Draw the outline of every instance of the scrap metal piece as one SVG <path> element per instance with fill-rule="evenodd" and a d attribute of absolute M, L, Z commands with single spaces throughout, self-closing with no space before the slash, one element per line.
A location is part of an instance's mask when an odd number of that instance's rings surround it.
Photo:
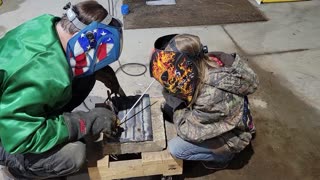
<path fill-rule="evenodd" d="M 129 111 L 135 102 L 139 99 L 139 95 L 135 96 L 121 97 L 114 97 L 112 100 L 113 104 L 118 111 L 118 118 L 123 120 L 120 123 L 123 130 L 119 138 L 119 142 L 134 142 L 151 141 L 153 140 L 151 114 L 150 96 L 146 93 L 130 112 Z M 126 118 L 122 118 L 129 112 Z"/>

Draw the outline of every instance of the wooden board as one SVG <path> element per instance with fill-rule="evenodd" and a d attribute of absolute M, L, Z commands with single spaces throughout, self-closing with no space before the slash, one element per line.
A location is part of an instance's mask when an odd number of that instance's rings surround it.
<path fill-rule="evenodd" d="M 167 150 L 156 152 L 147 152 L 141 153 L 141 158 L 137 159 L 118 161 L 109 161 L 109 154 L 102 159 L 97 162 L 97 167 L 92 167 L 88 168 L 90 179 L 97 180 L 104 180 L 124 178 L 139 177 L 143 176 L 160 175 L 169 176 L 174 175 L 178 175 L 182 174 L 183 170 L 183 160 L 173 158 Z"/>

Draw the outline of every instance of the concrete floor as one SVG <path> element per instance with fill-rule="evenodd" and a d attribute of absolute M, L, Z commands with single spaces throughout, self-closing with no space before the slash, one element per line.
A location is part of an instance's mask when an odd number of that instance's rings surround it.
<path fill-rule="evenodd" d="M 185 162 L 184 177 L 188 179 L 241 179 L 252 180 L 259 179 L 263 180 L 278 179 L 300 179 L 313 180 L 320 179 L 320 99 L 320 19 L 320 0 L 311 1 L 286 3 L 278 3 L 258 5 L 252 1 L 270 20 L 266 22 L 247 23 L 216 26 L 206 26 L 152 29 L 124 30 L 124 36 L 125 40 L 123 52 L 120 59 L 121 63 L 137 62 L 148 65 L 148 59 L 155 39 L 162 35 L 174 33 L 190 33 L 199 35 L 204 44 L 208 45 L 209 50 L 213 50 L 229 52 L 237 52 L 248 57 L 249 62 L 260 77 L 260 86 L 257 92 L 250 97 L 258 134 L 252 144 L 233 161 L 228 169 L 215 172 L 204 170 L 200 164 Z M 44 13 L 60 15 L 63 11 L 61 7 L 68 1 L 64 0 L 56 1 L 44 0 L 40 1 L 32 0 L 20 0 L 14 1 L 4 0 L 4 4 L 0 9 L 0 36 L 12 28 L 26 20 Z M 133 95 L 142 93 L 152 80 L 148 73 L 138 77 L 130 77 L 119 71 L 117 75 L 123 88 L 128 95 Z M 105 89 L 102 84 L 97 83 L 90 95 L 105 98 Z M 154 84 L 148 93 L 154 96 L 161 96 L 159 84 Z M 117 0 L 115 16 L 122 18 L 118 10 L 122 2 Z M 125 70 L 132 72 L 139 72 L 144 69 L 137 67 L 130 67 Z M 107 1 L 98 0 L 103 4 L 107 6 Z M 115 63 L 111 67 L 118 68 L 119 64 Z"/>

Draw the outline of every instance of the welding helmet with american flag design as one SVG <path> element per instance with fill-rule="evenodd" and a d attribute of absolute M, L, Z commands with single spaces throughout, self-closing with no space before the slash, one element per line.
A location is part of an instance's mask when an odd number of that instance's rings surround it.
<path fill-rule="evenodd" d="M 87 76 L 92 74 L 100 69 L 105 67 L 118 59 L 121 53 L 122 47 L 122 23 L 118 20 L 109 14 L 100 22 L 94 21 L 87 25 L 83 23 L 78 19 L 77 14 L 73 11 L 71 3 L 68 3 L 65 9 L 67 12 L 66 14 L 68 18 L 80 31 L 78 32 L 68 41 L 66 51 L 66 56 L 72 71 L 74 77 L 80 77 Z"/>

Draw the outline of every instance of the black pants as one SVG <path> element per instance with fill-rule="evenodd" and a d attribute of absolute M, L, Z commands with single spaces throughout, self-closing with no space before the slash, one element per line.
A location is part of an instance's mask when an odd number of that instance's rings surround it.
<path fill-rule="evenodd" d="M 161 110 L 162 110 L 164 119 L 170 122 L 173 122 L 173 116 L 174 112 L 172 107 L 165 103 L 165 104 L 162 105 Z"/>
<path fill-rule="evenodd" d="M 24 154 L 10 154 L 4 151 L 4 150 L 0 145 L 0 164 L 8 167 L 9 172 L 14 176 L 19 179 L 45 179 L 57 177 L 64 176 L 77 172 L 84 164 L 86 160 L 86 145 L 82 142 L 78 141 L 76 142 L 68 143 L 61 145 L 59 145 L 46 152 L 39 154 L 34 154 L 30 153 Z M 76 79 L 73 81 L 72 98 L 69 102 L 60 112 L 69 112 L 82 103 L 88 95 L 92 89 L 95 83 L 95 79 L 93 75 L 88 77 Z"/>

